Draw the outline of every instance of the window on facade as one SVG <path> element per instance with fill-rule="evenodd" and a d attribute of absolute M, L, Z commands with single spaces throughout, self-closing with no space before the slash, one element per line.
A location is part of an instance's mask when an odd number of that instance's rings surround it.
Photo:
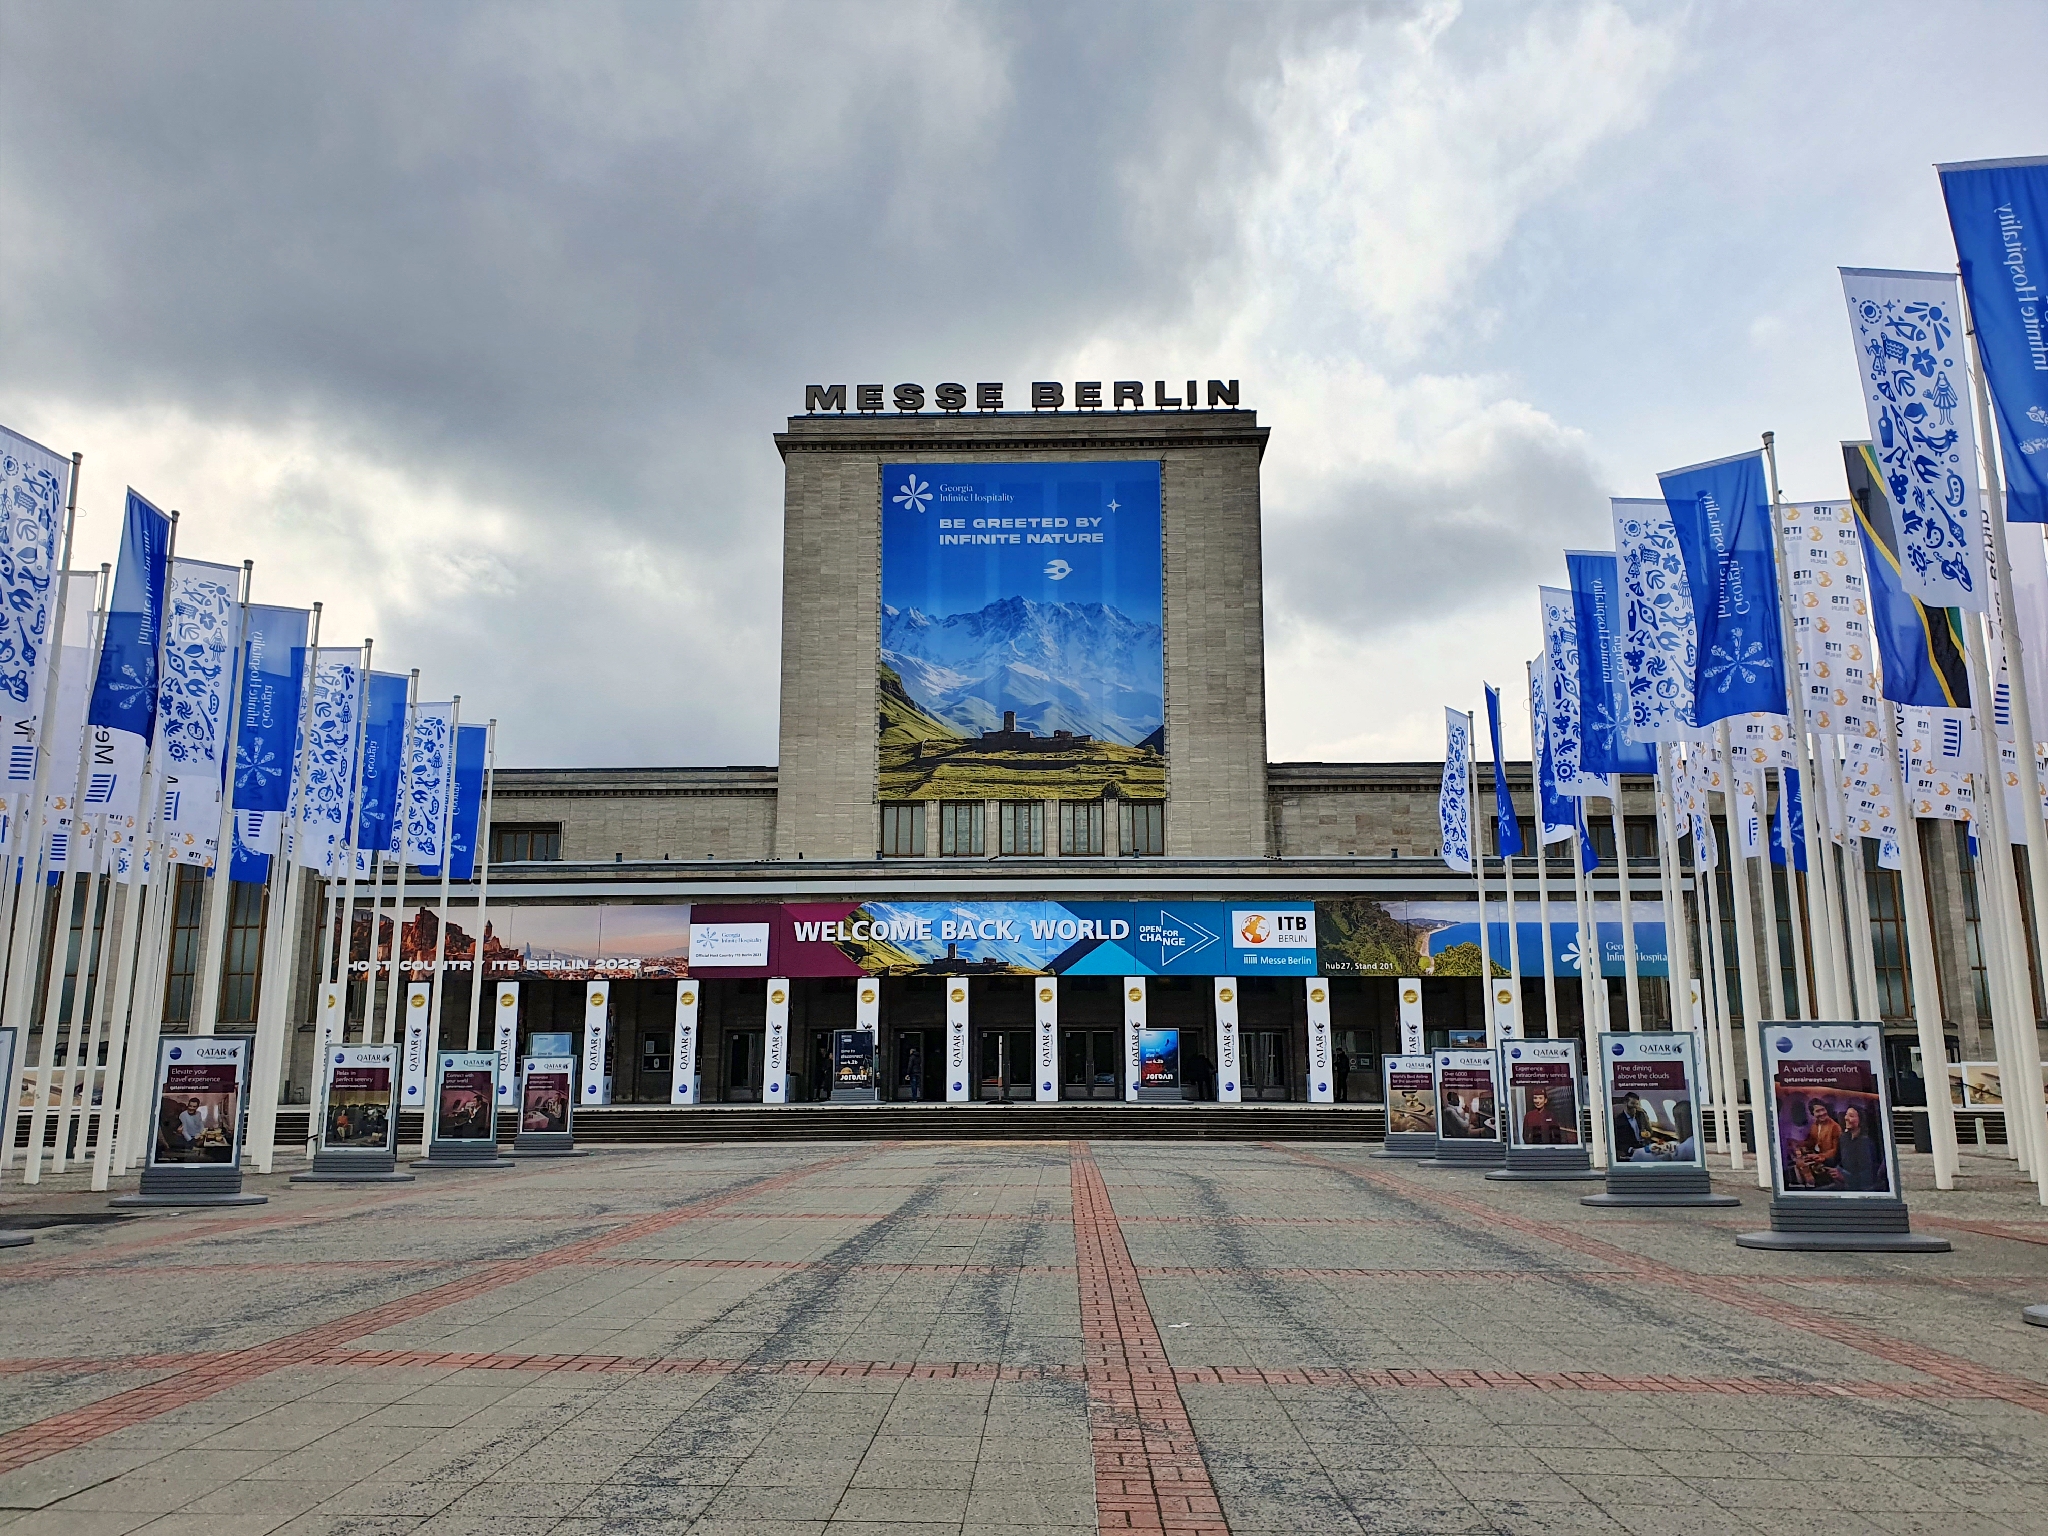
<path fill-rule="evenodd" d="M 225 941 L 219 1017 L 222 1023 L 255 1023 L 260 989 L 261 954 L 265 923 L 265 885 L 257 882 L 231 881 Z"/>
<path fill-rule="evenodd" d="M 1004 801 L 999 804 L 999 852 L 1006 856 L 1044 856 L 1045 846 L 1044 801 Z"/>
<path fill-rule="evenodd" d="M 559 861 L 561 857 L 561 827 L 559 823 L 505 823 L 494 825 L 491 830 L 491 862 Z"/>
<path fill-rule="evenodd" d="M 926 848 L 925 823 L 925 805 L 921 802 L 885 803 L 881 808 L 881 856 L 886 857 L 924 857 Z"/>
<path fill-rule="evenodd" d="M 207 888 L 205 871 L 196 865 L 180 864 L 175 866 L 170 941 L 163 1017 L 166 1022 L 191 1023 L 199 952 L 199 942 Z"/>
<path fill-rule="evenodd" d="M 946 801 L 940 803 L 940 854 L 944 857 L 985 857 L 985 801 Z"/>
<path fill-rule="evenodd" d="M 1062 856 L 1101 855 L 1104 850 L 1102 801 L 1059 801 L 1059 851 Z"/>
<path fill-rule="evenodd" d="M 1118 845 L 1120 856 L 1164 856 L 1164 801 L 1118 801 Z"/>
<path fill-rule="evenodd" d="M 1656 818 L 1652 816 L 1625 816 L 1624 825 L 1631 860 L 1655 860 L 1658 856 Z M 1611 817 L 1604 813 L 1591 813 L 1587 819 L 1587 830 L 1595 850 L 1602 864 L 1613 865 L 1615 845 Z M 1524 841 L 1528 843 L 1528 832 L 1524 827 Z"/>
<path fill-rule="evenodd" d="M 1903 911 L 1903 888 L 1899 873 L 1879 867 L 1877 842 L 1861 838 L 1876 983 L 1881 1018 L 1888 1020 L 1911 1018 L 1910 985 Z"/>

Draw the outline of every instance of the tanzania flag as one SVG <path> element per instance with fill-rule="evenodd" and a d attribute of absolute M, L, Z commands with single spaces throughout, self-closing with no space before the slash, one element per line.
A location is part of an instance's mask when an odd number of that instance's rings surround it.
<path fill-rule="evenodd" d="M 1865 548 L 1871 623 L 1882 664 L 1882 697 L 1902 705 L 1926 708 L 1964 709 L 1971 704 L 1958 610 L 1929 608 L 1906 590 L 1901 570 L 1898 515 L 1869 442 L 1843 444 L 1846 474 Z"/>

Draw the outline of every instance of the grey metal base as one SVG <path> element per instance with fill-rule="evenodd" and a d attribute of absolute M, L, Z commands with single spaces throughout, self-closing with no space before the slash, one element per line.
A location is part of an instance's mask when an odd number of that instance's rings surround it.
<path fill-rule="evenodd" d="M 109 1204 L 116 1208 L 202 1206 L 240 1206 L 267 1203 L 267 1196 L 243 1193 L 241 1167 L 223 1164 L 198 1164 L 144 1167 L 138 1193 L 114 1198 Z"/>
<path fill-rule="evenodd" d="M 2037 1304 L 2023 1309 L 2022 1316 L 2024 1322 L 2038 1326 L 2048 1327 L 2048 1304 Z"/>
<path fill-rule="evenodd" d="M 1434 1157 L 1427 1161 L 1426 1166 L 1443 1167 L 1476 1170 L 1502 1167 L 1505 1162 L 1505 1148 L 1501 1141 L 1446 1139 L 1439 1137 Z"/>
<path fill-rule="evenodd" d="M 437 1139 L 429 1143 L 426 1157 L 412 1162 L 410 1166 L 416 1169 L 445 1170 L 502 1169 L 515 1166 L 512 1160 L 500 1156 L 495 1141 L 446 1141 Z"/>
<path fill-rule="evenodd" d="M 1735 1242 L 1745 1248 L 1781 1251 L 1949 1252 L 1952 1245 L 1945 1239 L 1912 1234 L 1905 1202 L 1890 1198 L 1847 1201 L 1788 1198 L 1780 1196 L 1770 1202 L 1770 1231 L 1738 1234 Z"/>
<path fill-rule="evenodd" d="M 1410 1160 L 1428 1159 L 1434 1156 L 1438 1147 L 1438 1138 L 1432 1133 L 1399 1132 L 1386 1134 L 1383 1149 L 1369 1154 L 1372 1158 Z"/>
<path fill-rule="evenodd" d="M 1732 1207 L 1741 1205 L 1737 1196 L 1715 1193 L 1708 1172 L 1702 1168 L 1627 1163 L 1611 1166 L 1607 1171 L 1605 1192 L 1580 1198 L 1583 1205 L 1601 1207 Z"/>
<path fill-rule="evenodd" d="M 290 1182 L 294 1184 L 354 1184 L 412 1182 L 414 1175 L 397 1171 L 395 1153 L 391 1151 L 337 1150 L 322 1149 L 315 1153 L 309 1170 L 291 1176 Z"/>
<path fill-rule="evenodd" d="M 547 1156 L 558 1157 L 588 1155 L 574 1147 L 573 1132 L 530 1132 L 522 1131 L 515 1136 L 510 1152 L 511 1156 L 518 1158 Z"/>
<path fill-rule="evenodd" d="M 1501 1181 L 1590 1181 L 1602 1179 L 1604 1175 L 1592 1168 L 1587 1150 L 1583 1147 L 1537 1147 L 1521 1148 L 1509 1146 L 1505 1154 L 1505 1166 L 1486 1175 L 1487 1179 Z"/>

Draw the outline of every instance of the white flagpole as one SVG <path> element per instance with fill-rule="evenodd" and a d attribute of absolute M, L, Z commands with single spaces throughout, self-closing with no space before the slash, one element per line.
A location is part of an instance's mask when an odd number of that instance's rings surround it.
<path fill-rule="evenodd" d="M 1850 977 L 1854 954 L 1853 927 L 1848 915 L 1846 884 L 1847 864 L 1837 862 L 1837 853 L 1845 849 L 1847 839 L 1840 824 L 1845 820 L 1833 769 L 1836 757 L 1835 744 L 1830 740 L 1817 740 L 1816 769 L 1811 806 L 1821 832 L 1822 897 L 1826 922 L 1816 916 L 1813 926 L 1818 933 L 1824 925 L 1829 931 L 1829 973 L 1834 1005 L 1825 1016 L 1845 1020 L 1854 1018 L 1859 1014 Z"/>
<path fill-rule="evenodd" d="M 437 843 L 441 875 L 437 919 L 437 932 L 431 975 L 432 996 L 429 1053 L 441 1050 L 446 952 L 446 936 L 450 905 L 452 865 L 451 843 L 456 791 L 455 769 L 459 743 L 461 695 L 454 695 L 452 701 L 440 831 Z M 431 1124 L 431 1114 L 423 1124 Z M 428 1134 L 423 1130 L 423 1146 Z"/>
<path fill-rule="evenodd" d="M 361 1040 L 365 1044 L 376 1044 L 376 1026 L 378 1011 L 376 1006 L 377 952 L 378 931 L 381 919 L 382 882 L 385 858 L 384 851 L 371 851 L 368 856 L 372 863 L 372 881 L 369 904 L 370 913 L 367 945 Z M 353 917 L 351 913 L 348 968 L 352 982 L 353 950 Z M 344 996 L 345 1010 L 347 994 L 345 989 Z"/>
<path fill-rule="evenodd" d="M 1504 867 L 1505 913 L 1509 943 L 1509 985 L 1512 997 L 1511 1014 L 1517 1038 L 1526 1038 L 1527 1032 L 1523 1009 L 1519 955 L 1519 942 L 1512 859 L 1504 854 L 1502 862 Z M 1539 882 L 1540 886 L 1540 861 L 1539 857 Z"/>
<path fill-rule="evenodd" d="M 374 641 L 366 637 L 361 651 L 355 719 L 349 766 L 343 789 L 343 827 L 339 857 L 345 867 L 343 893 L 336 904 L 339 932 L 331 934 L 325 921 L 320 934 L 313 1069 L 308 1087 L 309 1113 L 305 1155 L 309 1160 L 317 1153 L 319 1126 L 324 1122 L 326 1073 L 324 1069 L 326 1013 L 324 994 L 330 984 L 338 987 L 334 1045 L 346 1042 L 356 858 L 369 682 Z M 338 984 L 330 983 L 327 947 L 331 941 L 338 951 Z M 331 891 L 332 873 L 324 875 Z M 322 900 L 323 918 L 329 903 Z"/>
<path fill-rule="evenodd" d="M 304 884 L 293 879 L 297 861 L 298 821 L 302 816 L 311 761 L 310 742 L 317 685 L 319 641 L 323 604 L 314 603 L 294 741 L 296 767 L 294 784 L 281 827 L 278 852 L 271 857 L 265 954 L 259 962 L 259 1007 L 250 1084 L 248 1134 L 258 1174 L 272 1172 L 280 1079 L 284 1066 L 299 900 Z"/>
<path fill-rule="evenodd" d="M 1535 708 L 1535 663 L 1529 663 L 1525 665 L 1531 736 L 1532 801 L 1534 812 L 1537 893 L 1544 987 L 1546 1038 L 1563 1039 L 1558 1013 L 1555 967 L 1549 911 L 1548 844 L 1545 840 L 1544 803 L 1542 781 L 1542 764 L 1549 748 L 1544 736 L 1545 726 Z"/>
<path fill-rule="evenodd" d="M 1499 1043 L 1494 1014 L 1485 872 L 1485 839 L 1481 831 L 1483 819 L 1478 812 L 1476 777 L 1476 720 L 1473 712 L 1467 712 L 1468 730 L 1467 779 L 1468 832 L 1479 903 L 1478 929 L 1480 946 L 1482 1018 L 1489 1047 Z"/>
<path fill-rule="evenodd" d="M 57 1106 L 57 1158 L 61 1158 L 64 1115 L 68 1109 L 68 1085 L 56 1077 L 55 1046 L 62 1029 L 62 1005 L 72 909 L 76 902 L 80 865 L 86 862 L 85 820 L 81 804 L 87 783 L 89 730 L 82 723 L 90 711 L 90 695 L 97 672 L 106 616 L 102 592 L 110 593 L 111 565 L 101 565 L 94 602 L 91 636 L 86 650 L 85 695 L 79 739 L 69 745 L 76 756 L 73 792 L 68 801 L 70 824 L 66 837 L 65 867 L 58 878 L 44 1000 L 37 1079 L 38 1101 L 31 1119 L 30 1141 L 24 1171 L 24 1184 L 40 1183 L 45 1117 L 52 1109 L 51 1099 L 61 1092 L 67 1102 Z M 54 729 L 67 729 L 69 722 L 59 722 L 52 713 L 38 730 L 43 742 L 50 743 Z M 88 915 L 86 930 L 81 935 L 79 966 L 82 972 L 90 927 Z M 74 1002 L 84 980 L 81 974 L 74 981 Z M 60 813 L 68 807 L 62 800 L 57 807 Z M 63 1165 L 53 1159 L 53 1172 Z M 66 1076 L 71 1065 L 67 1053 Z"/>
<path fill-rule="evenodd" d="M 1766 1126 L 1763 1097 L 1764 1085 L 1760 1045 L 1762 1017 L 1762 1002 L 1758 982 L 1754 919 L 1748 862 L 1741 850 L 1739 836 L 1731 836 L 1733 918 L 1736 932 L 1739 977 L 1743 1003 L 1745 1050 L 1752 1114 L 1759 1145 L 1759 1188 L 1768 1187 L 1768 1158 L 1761 1155 Z M 1715 726 L 1724 770 L 1723 806 L 1726 823 L 1733 833 L 1739 804 L 1729 766 L 1732 761 L 1728 726 L 1725 719 Z"/>
<path fill-rule="evenodd" d="M 1665 919 L 1666 979 L 1674 1030 L 1692 1030 L 1690 985 L 1691 971 L 1688 937 L 1684 917 L 1684 899 L 1675 828 L 1675 797 L 1668 769 L 1670 747 L 1661 743 L 1657 745 L 1657 769 L 1653 786 L 1657 818 L 1659 873 Z"/>
<path fill-rule="evenodd" d="M 1575 916 L 1579 957 L 1578 967 L 1582 1010 L 1582 1032 L 1589 1051 L 1597 1046 L 1594 1036 L 1606 1029 L 1604 983 L 1596 923 L 1593 919 L 1584 865 L 1584 849 L 1591 843 L 1584 830 L 1584 805 L 1581 797 L 1569 848 L 1573 867 Z"/>
<path fill-rule="evenodd" d="M 495 740 L 496 720 L 492 719 L 487 722 L 486 758 L 483 797 L 474 853 L 475 870 L 479 878 L 479 897 L 471 972 L 468 1040 L 470 1051 L 479 1051 L 480 1005 L 486 982 L 484 952 L 485 934 L 488 922 L 490 828 L 494 796 Z"/>
<path fill-rule="evenodd" d="M 394 818 L 396 873 L 391 954 L 386 989 L 384 1043 L 398 1043 L 396 1024 L 399 997 L 404 990 L 403 957 L 404 902 L 406 879 L 409 800 L 413 746 L 417 720 L 419 668 L 410 671 L 404 740 L 400 758 L 401 780 Z M 371 943 L 373 978 L 376 970 L 377 924 L 373 924 Z"/>
<path fill-rule="evenodd" d="M 1778 770 L 1778 812 L 1771 846 L 1783 851 L 1786 880 L 1786 905 L 1792 951 L 1796 999 L 1800 1019 L 1814 1020 L 1811 986 L 1805 951 L 1804 924 L 1801 909 L 1801 892 L 1797 857 L 1788 837 L 1781 837 L 1792 808 L 1788 770 L 1781 765 Z"/>
<path fill-rule="evenodd" d="M 2019 1065 L 2015 1039 L 2026 1013 L 2019 1006 L 2012 963 L 2010 930 L 1996 890 L 2003 876 L 1990 850 L 1994 836 L 1987 827 L 1978 839 L 1978 855 L 1973 861 L 1980 914 L 1980 936 L 1984 949 L 1993 1016 L 1993 1045 L 2003 1082 L 2013 1081 Z M 2032 1168 L 2027 1145 L 2009 1115 L 2012 1093 L 2006 1093 L 2008 1115 L 2006 1157 L 2019 1159 L 2023 1169 Z"/>
<path fill-rule="evenodd" d="M 1611 775 L 1610 816 L 1615 841 L 1620 904 L 1628 1026 L 1630 1032 L 1640 1032 L 1643 1028 L 1638 964 L 1630 885 L 1630 864 L 1622 802 L 1622 775 L 1617 772 Z"/>
<path fill-rule="evenodd" d="M 86 846 L 74 840 L 73 848 L 82 852 L 90 847 L 83 886 L 79 946 L 72 995 L 63 1079 L 57 1106 L 58 1128 L 50 1171 L 61 1174 L 70 1162 L 69 1145 L 75 1126 L 82 1142 L 90 1122 L 91 1078 L 96 1066 L 97 1014 L 102 1001 L 96 982 L 99 955 L 104 947 L 106 926 L 97 909 L 111 888 L 101 868 L 105 837 L 103 817 L 101 838 Z M 85 1105 L 73 1105 L 82 1088 Z M 74 815 L 74 829 L 83 823 L 83 815 Z M 112 918 L 112 902 L 107 900 L 106 920 Z"/>
<path fill-rule="evenodd" d="M 1741 1137 L 1738 1077 L 1735 1068 L 1733 1002 L 1728 990 L 1719 893 L 1719 864 L 1705 871 L 1705 901 L 1702 911 L 1709 952 L 1706 956 L 1714 974 L 1715 1019 L 1717 1030 L 1715 1057 L 1719 1068 L 1723 1145 L 1729 1154 L 1731 1171 L 1741 1171 L 1745 1165 Z M 1696 878 L 1701 867 L 1695 862 Z"/>

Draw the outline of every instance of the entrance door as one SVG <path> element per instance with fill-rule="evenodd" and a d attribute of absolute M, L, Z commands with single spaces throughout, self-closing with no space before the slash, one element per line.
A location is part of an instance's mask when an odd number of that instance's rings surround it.
<path fill-rule="evenodd" d="M 1033 1031 L 1012 1029 L 984 1029 L 979 1031 L 980 1069 L 980 1097 L 985 1100 L 1028 1099 L 1033 1098 Z"/>
<path fill-rule="evenodd" d="M 1121 1099 L 1123 1095 L 1122 1034 L 1115 1030 L 1068 1030 L 1061 1033 L 1061 1097 L 1068 1099 Z"/>
<path fill-rule="evenodd" d="M 727 1032 L 725 1042 L 725 1099 L 730 1102 L 759 1102 L 763 1083 L 764 1065 L 764 1032 L 760 1030 L 732 1030 Z"/>
<path fill-rule="evenodd" d="M 1279 1030 L 1250 1030 L 1242 1033 L 1244 1099 L 1285 1100 L 1291 1096 L 1286 1069 L 1286 1036 Z"/>
<path fill-rule="evenodd" d="M 935 1030 L 899 1030 L 893 1033 L 891 1075 L 884 1094 L 900 1101 L 914 1101 L 943 1097 L 943 1062 L 940 1032 Z"/>

